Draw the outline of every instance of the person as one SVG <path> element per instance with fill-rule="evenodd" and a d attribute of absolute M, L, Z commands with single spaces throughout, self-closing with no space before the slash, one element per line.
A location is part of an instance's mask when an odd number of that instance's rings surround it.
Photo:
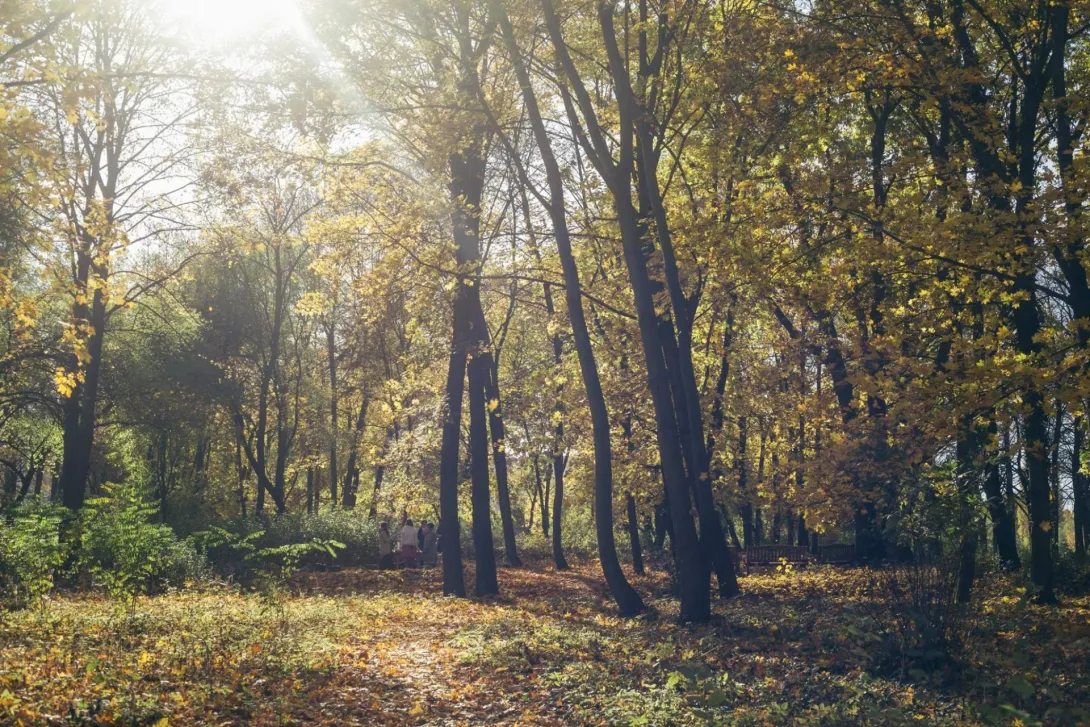
<path fill-rule="evenodd" d="M 423 553 L 423 561 L 425 566 L 435 566 L 437 563 L 437 552 L 438 538 L 434 523 L 428 522 L 425 525 L 425 529 Z"/>
<path fill-rule="evenodd" d="M 380 526 L 378 535 L 379 545 L 379 556 L 380 554 L 379 568 L 383 570 L 392 568 L 393 561 L 392 538 L 389 529 L 388 522 L 383 521 Z"/>
<path fill-rule="evenodd" d="M 422 520 L 420 526 L 417 531 L 417 542 L 418 550 L 422 553 L 424 549 L 425 534 L 426 530 L 425 530 L 427 522 Z"/>
<path fill-rule="evenodd" d="M 406 519 L 405 525 L 402 529 L 400 536 L 402 561 L 405 567 L 416 567 L 418 549 L 417 548 L 417 534 L 412 519 Z"/>

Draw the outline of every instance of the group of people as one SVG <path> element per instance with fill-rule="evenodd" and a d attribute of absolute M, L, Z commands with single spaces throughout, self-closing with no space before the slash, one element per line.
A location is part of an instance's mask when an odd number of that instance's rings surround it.
<path fill-rule="evenodd" d="M 379 568 L 390 569 L 394 567 L 395 553 L 399 556 L 401 564 L 405 567 L 415 568 L 420 564 L 424 566 L 433 566 L 437 565 L 438 547 L 438 535 L 434 523 L 423 521 L 417 528 L 411 519 L 405 518 L 396 541 L 390 531 L 388 522 L 382 522 L 379 529 L 379 553 L 380 557 Z"/>

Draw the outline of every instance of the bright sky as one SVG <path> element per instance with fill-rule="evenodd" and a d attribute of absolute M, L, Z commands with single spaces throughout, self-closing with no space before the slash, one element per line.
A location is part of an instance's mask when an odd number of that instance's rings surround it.
<path fill-rule="evenodd" d="M 161 19 L 168 29 L 177 31 L 191 41 L 201 45 L 214 46 L 236 45 L 247 41 L 264 31 L 284 31 L 301 30 L 304 21 L 297 0 L 153 0 L 161 10 Z"/>

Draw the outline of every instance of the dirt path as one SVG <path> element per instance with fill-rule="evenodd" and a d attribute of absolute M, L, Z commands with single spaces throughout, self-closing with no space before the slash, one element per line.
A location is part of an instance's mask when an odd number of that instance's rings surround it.
<path fill-rule="evenodd" d="M 583 574 L 511 570 L 503 573 L 507 596 L 491 601 L 436 599 L 433 594 L 442 587 L 437 571 L 384 573 L 366 570 L 351 570 L 338 573 L 305 576 L 297 586 L 305 592 L 341 595 L 389 590 L 395 597 L 395 605 L 386 613 L 361 619 L 359 631 L 342 648 L 340 669 L 310 700 L 312 708 L 291 716 L 305 724 L 318 716 L 336 714 L 344 725 L 538 725 L 549 727 L 570 724 L 558 699 L 558 691 L 541 683 L 541 674 L 530 670 L 515 674 L 474 660 L 466 648 L 455 643 L 467 624 L 485 622 L 511 611 L 515 601 L 541 604 L 541 588 L 547 586 L 554 596 L 553 604 L 563 604 L 568 615 L 585 609 L 587 615 L 603 607 L 604 592 Z M 472 585 L 473 572 L 469 568 L 466 583 Z"/>

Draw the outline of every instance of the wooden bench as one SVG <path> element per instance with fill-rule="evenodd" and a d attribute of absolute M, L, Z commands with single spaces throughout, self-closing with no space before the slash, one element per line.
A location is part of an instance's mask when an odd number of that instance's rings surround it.
<path fill-rule="evenodd" d="M 849 564 L 855 561 L 855 549 L 854 545 L 846 544 L 833 544 L 818 547 L 817 558 L 820 563 L 835 565 L 844 565 Z"/>
<path fill-rule="evenodd" d="M 793 566 L 804 566 L 809 563 L 810 555 L 806 547 L 781 545 L 772 545 L 768 546 L 759 546 L 748 548 L 742 551 L 742 557 L 747 575 L 752 568 L 759 567 L 775 567 L 785 562 Z"/>

